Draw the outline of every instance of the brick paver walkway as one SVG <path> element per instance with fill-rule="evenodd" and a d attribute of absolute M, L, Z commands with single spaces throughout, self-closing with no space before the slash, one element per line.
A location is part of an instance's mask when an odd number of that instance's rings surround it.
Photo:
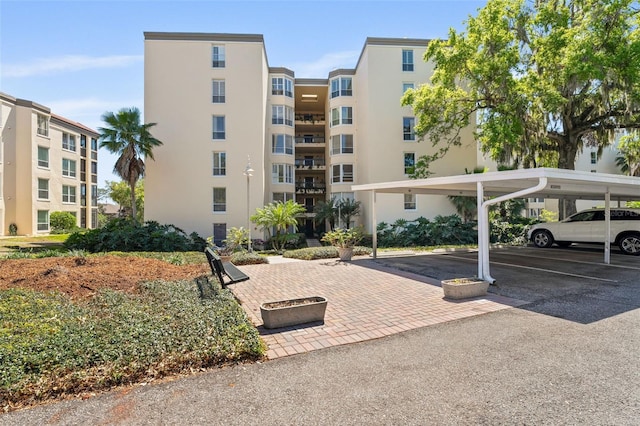
<path fill-rule="evenodd" d="M 370 340 L 413 329 L 490 312 L 521 305 L 526 302 L 491 294 L 484 297 L 461 301 L 445 301 L 438 281 L 419 275 L 385 267 L 368 258 L 360 258 L 350 263 L 333 260 L 300 261 L 265 265 L 249 265 L 239 267 L 252 278 L 248 281 L 228 286 L 239 300 L 252 321 L 258 328 L 269 349 L 266 355 L 271 359 L 339 345 Z M 271 330 L 263 329 L 260 308 L 260 303 L 320 295 L 328 299 L 324 324 L 314 324 Z"/>

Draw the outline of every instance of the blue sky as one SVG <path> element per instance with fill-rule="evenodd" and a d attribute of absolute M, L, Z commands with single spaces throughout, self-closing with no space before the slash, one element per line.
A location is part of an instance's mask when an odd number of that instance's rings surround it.
<path fill-rule="evenodd" d="M 450 27 L 462 30 L 464 21 L 487 1 L 441 0 L 388 1 L 242 1 L 172 1 L 166 0 L 146 1 L 136 0 L 120 1 L 81 0 L 68 1 L 0 0 L 0 91 L 50 107 L 53 112 L 96 129 L 104 124 L 99 119 L 104 112 L 134 106 L 144 110 L 143 58 L 144 50 L 144 32 L 187 32 L 263 34 L 270 66 L 290 68 L 299 77 L 327 78 L 329 71 L 335 68 L 354 68 L 366 37 L 446 38 Z M 103 188 L 105 180 L 119 180 L 112 172 L 115 157 L 102 149 L 99 154 L 99 185 Z"/>

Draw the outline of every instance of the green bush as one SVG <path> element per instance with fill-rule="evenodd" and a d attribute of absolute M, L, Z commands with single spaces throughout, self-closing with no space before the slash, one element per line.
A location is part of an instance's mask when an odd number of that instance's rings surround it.
<path fill-rule="evenodd" d="M 477 232 L 475 229 L 476 223 L 463 223 L 461 218 L 457 215 L 443 216 L 438 215 L 431 221 L 423 217 L 418 218 L 413 221 L 409 221 L 401 219 L 391 224 L 381 222 L 377 227 L 378 246 L 383 247 L 405 247 L 451 245 L 465 245 L 477 243 Z"/>
<path fill-rule="evenodd" d="M 213 284 L 204 276 L 192 281 L 167 282 L 159 281 L 142 284 L 139 295 L 129 295 L 109 290 L 102 291 L 90 301 L 82 304 L 72 304 L 65 296 L 15 289 L 0 291 L 0 401 L 13 406 L 29 401 L 42 400 L 68 393 L 109 388 L 117 385 L 156 378 L 172 373 L 187 372 L 227 362 L 261 357 L 265 350 L 264 343 L 231 293 Z"/>
<path fill-rule="evenodd" d="M 77 228 L 76 218 L 71 212 L 65 212 L 58 211 L 50 213 L 50 222 L 51 232 L 59 234 L 62 233 L 69 233 Z"/>
<path fill-rule="evenodd" d="M 66 248 L 73 249 L 81 249 L 94 253 L 98 252 L 115 251 L 129 252 L 136 251 L 166 252 L 181 251 L 203 251 L 207 244 L 205 240 L 195 233 L 188 235 L 182 230 L 172 225 L 162 225 L 154 221 L 150 221 L 140 225 L 128 219 L 113 219 L 102 228 L 71 234 L 64 244 Z"/>
<path fill-rule="evenodd" d="M 321 247 L 313 247 L 286 251 L 283 253 L 283 257 L 304 260 L 329 259 L 339 257 L 337 248 L 330 246 L 325 246 Z M 372 253 L 372 248 L 360 246 L 354 246 L 354 256 L 368 255 Z"/>
<path fill-rule="evenodd" d="M 269 263 L 266 257 L 255 253 L 243 252 L 236 252 L 231 255 L 230 260 L 234 265 L 241 265 L 260 264 L 264 264 Z"/>

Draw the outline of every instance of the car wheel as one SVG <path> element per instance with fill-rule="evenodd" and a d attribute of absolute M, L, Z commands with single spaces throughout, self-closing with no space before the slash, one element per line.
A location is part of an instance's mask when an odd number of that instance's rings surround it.
<path fill-rule="evenodd" d="M 546 230 L 538 230 L 533 233 L 532 238 L 534 245 L 540 248 L 550 248 L 553 243 L 553 238 L 550 232 Z"/>
<path fill-rule="evenodd" d="M 624 254 L 633 255 L 640 255 L 640 234 L 626 234 L 621 237 L 618 244 L 621 250 Z"/>
<path fill-rule="evenodd" d="M 556 241 L 556 244 L 560 247 L 564 248 L 568 247 L 572 245 L 572 242 L 568 241 Z"/>

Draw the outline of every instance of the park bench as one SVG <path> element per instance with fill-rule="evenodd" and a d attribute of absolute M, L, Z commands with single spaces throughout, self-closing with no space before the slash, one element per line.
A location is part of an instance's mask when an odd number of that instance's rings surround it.
<path fill-rule="evenodd" d="M 230 262 L 223 262 L 221 258 L 210 248 L 206 248 L 205 253 L 213 275 L 216 276 L 220 283 L 222 288 L 226 288 L 227 285 L 248 280 L 250 277 L 243 272 Z"/>

